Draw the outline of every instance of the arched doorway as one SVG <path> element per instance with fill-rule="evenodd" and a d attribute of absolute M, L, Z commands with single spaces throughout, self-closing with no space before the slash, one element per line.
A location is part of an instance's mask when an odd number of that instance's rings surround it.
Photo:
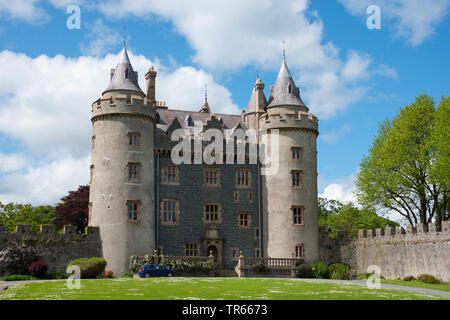
<path fill-rule="evenodd" d="M 214 257 L 214 261 L 215 263 L 219 262 L 217 260 L 218 255 L 217 254 L 218 251 L 216 246 L 212 245 L 207 248 L 207 250 L 206 255 L 209 256 L 212 252 L 212 254 Z"/>

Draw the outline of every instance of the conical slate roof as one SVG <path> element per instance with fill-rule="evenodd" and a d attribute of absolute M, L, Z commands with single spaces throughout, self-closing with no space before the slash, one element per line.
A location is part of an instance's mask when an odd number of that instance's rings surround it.
<path fill-rule="evenodd" d="M 138 74 L 134 71 L 129 58 L 128 55 L 125 44 L 124 45 L 120 55 L 116 68 L 111 70 L 111 79 L 109 85 L 105 91 L 122 90 L 128 90 L 135 91 L 141 94 L 144 94 L 140 88 L 138 82 Z"/>
<path fill-rule="evenodd" d="M 270 94 L 269 104 L 267 108 L 278 106 L 287 105 L 292 105 L 297 106 L 306 107 L 302 100 L 300 96 L 300 90 L 296 87 L 295 83 L 287 66 L 285 59 L 283 59 L 282 65 L 279 72 L 275 85 L 271 87 Z"/>

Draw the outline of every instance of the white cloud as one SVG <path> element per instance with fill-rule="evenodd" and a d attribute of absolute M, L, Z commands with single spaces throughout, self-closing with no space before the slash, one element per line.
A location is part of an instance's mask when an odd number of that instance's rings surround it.
<path fill-rule="evenodd" d="M 222 2 L 203 0 L 181 2 L 173 0 L 164 1 L 150 0 L 105 0 L 99 5 L 99 9 L 108 18 L 127 18 L 131 15 L 145 19 L 163 18 L 172 23 L 176 31 L 185 37 L 194 51 L 193 61 L 208 70 L 221 71 L 236 70 L 244 66 L 253 65 L 258 69 L 277 70 L 281 64 L 282 40 L 286 41 L 287 61 L 294 75 L 300 75 L 297 79 L 297 85 L 302 87 L 302 94 L 311 111 L 322 119 L 328 118 L 345 109 L 351 104 L 360 100 L 367 92 L 369 88 L 360 82 L 375 76 L 386 76 L 373 70 L 376 68 L 368 55 L 351 51 L 346 58 L 339 58 L 340 50 L 332 43 L 323 41 L 324 26 L 317 13 L 309 10 L 309 0 L 249 0 L 245 1 L 237 0 Z"/>
<path fill-rule="evenodd" d="M 16 173 L 11 173 L 0 177 L 0 201 L 4 203 L 13 202 L 39 204 L 55 204 L 70 190 L 76 190 L 78 186 L 87 184 L 89 177 L 89 170 L 90 156 L 79 159 L 74 159 L 70 158 L 53 161 L 44 165 L 32 168 L 24 172 Z"/>
<path fill-rule="evenodd" d="M 101 56 L 111 51 L 115 48 L 117 48 L 119 43 L 121 43 L 121 35 L 116 31 L 110 28 L 104 24 L 102 19 L 98 19 L 91 23 L 86 23 L 84 27 L 90 31 L 87 36 L 88 42 L 80 45 L 81 52 L 85 55 L 96 56 Z"/>
<path fill-rule="evenodd" d="M 344 125 L 338 129 L 334 129 L 330 132 L 326 133 L 322 133 L 319 137 L 319 139 L 323 140 L 327 143 L 336 143 L 344 136 L 348 133 L 351 132 L 351 127 L 347 125 Z"/>
<path fill-rule="evenodd" d="M 5 19 L 16 20 L 16 19 L 25 21 L 32 24 L 37 24 L 46 22 L 49 18 L 45 11 L 37 5 L 41 0 L 0 0 L 0 17 Z"/>
<path fill-rule="evenodd" d="M 34 58 L 18 53 L 3 50 L 0 54 L 0 132 L 23 146 L 26 157 L 20 154 L 6 155 L 0 153 L 0 172 L 4 172 L 0 179 L 0 201 L 10 200 L 19 201 L 43 201 L 56 202 L 72 188 L 88 183 L 90 148 L 92 131 L 90 119 L 91 105 L 107 87 L 111 68 L 115 67 L 118 56 L 110 54 L 102 58 L 84 56 L 74 59 L 59 55 L 52 57 L 42 55 Z M 158 71 L 157 86 L 157 98 L 167 102 L 170 107 L 199 111 L 204 98 L 204 84 L 208 83 L 212 111 L 219 113 L 237 113 L 239 108 L 231 101 L 231 93 L 224 87 L 217 83 L 209 73 L 192 67 L 178 67 L 172 70 L 160 64 L 157 60 L 153 62 L 142 55 L 135 55 L 129 51 L 130 58 L 139 76 L 141 88 L 145 90 L 145 74 L 153 63 Z"/>
<path fill-rule="evenodd" d="M 323 188 L 323 192 L 318 197 L 337 200 L 345 203 L 350 201 L 356 204 L 356 199 L 353 193 L 355 189 L 354 181 L 356 174 L 350 176 L 343 179 L 339 179 L 328 184 Z"/>
<path fill-rule="evenodd" d="M 407 38 L 409 43 L 414 46 L 419 45 L 434 33 L 436 26 L 444 19 L 448 12 L 450 5 L 450 0 L 339 0 L 351 14 L 359 16 L 367 17 L 366 10 L 369 5 L 378 5 L 381 10 L 382 29 L 385 21 L 394 27 L 397 36 Z"/>
<path fill-rule="evenodd" d="M 27 164 L 27 159 L 24 155 L 19 153 L 7 154 L 0 153 L 0 173 L 5 172 L 13 172 L 18 171 L 24 168 Z"/>

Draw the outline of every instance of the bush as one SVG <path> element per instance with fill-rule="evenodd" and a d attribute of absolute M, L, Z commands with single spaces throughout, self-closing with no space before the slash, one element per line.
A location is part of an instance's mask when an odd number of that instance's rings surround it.
<path fill-rule="evenodd" d="M 423 283 L 432 284 L 438 284 L 441 282 L 433 276 L 428 274 L 423 274 L 418 276 L 417 280 L 423 282 Z"/>
<path fill-rule="evenodd" d="M 109 270 L 108 269 L 105 273 L 105 277 L 108 278 L 112 278 L 113 276 L 113 271 Z"/>
<path fill-rule="evenodd" d="M 107 263 L 105 259 L 103 258 L 94 257 L 92 258 L 83 258 L 71 261 L 68 265 L 68 267 L 72 266 L 74 265 L 79 267 L 80 269 L 80 275 L 82 279 L 91 278 L 95 278 L 101 274 L 102 274 L 105 268 Z"/>
<path fill-rule="evenodd" d="M 46 274 L 48 269 L 48 264 L 42 261 L 34 261 L 29 267 L 28 269 L 30 274 L 35 277 L 39 278 L 43 278 Z"/>
<path fill-rule="evenodd" d="M 65 279 L 69 278 L 70 275 L 66 273 L 61 273 L 57 271 L 54 273 L 50 274 L 46 274 L 44 277 L 44 279 Z"/>
<path fill-rule="evenodd" d="M 39 259 L 40 255 L 34 247 L 26 245 L 24 242 L 20 242 L 15 240 L 10 240 L 2 251 L 0 251 L 0 273 L 21 274 L 28 274 L 28 269 L 31 263 Z"/>
<path fill-rule="evenodd" d="M 403 281 L 413 281 L 417 279 L 413 276 L 405 276 L 407 277 L 403 278 Z"/>
<path fill-rule="evenodd" d="M 311 278 L 312 276 L 312 272 L 311 268 L 308 264 L 304 263 L 299 265 L 297 270 L 296 271 L 296 277 L 299 278 Z"/>
<path fill-rule="evenodd" d="M 266 265 L 263 263 L 257 263 L 252 266 L 252 270 L 257 273 L 265 273 L 270 272 L 270 268 Z"/>
<path fill-rule="evenodd" d="M 206 259 L 190 258 L 183 258 L 183 259 L 164 256 L 159 256 L 159 260 L 158 263 L 163 266 L 172 269 L 176 272 L 208 272 L 212 270 L 212 266 L 211 261 Z M 146 264 L 154 264 L 156 260 L 154 255 L 148 255 L 142 256 L 132 255 L 129 260 L 130 262 L 129 267 L 131 273 L 137 273 L 139 268 Z"/>
<path fill-rule="evenodd" d="M 328 266 L 329 274 L 331 279 L 348 280 L 350 279 L 350 269 L 348 265 L 341 263 L 335 263 Z"/>
<path fill-rule="evenodd" d="M 5 276 L 0 278 L 0 281 L 14 281 L 31 280 L 39 280 L 39 279 L 30 275 L 20 275 L 14 274 L 16 275 L 11 275 Z"/>
<path fill-rule="evenodd" d="M 323 261 L 319 261 L 311 265 L 311 269 L 313 277 L 318 278 L 328 279 L 329 277 L 329 272 L 327 263 Z"/>

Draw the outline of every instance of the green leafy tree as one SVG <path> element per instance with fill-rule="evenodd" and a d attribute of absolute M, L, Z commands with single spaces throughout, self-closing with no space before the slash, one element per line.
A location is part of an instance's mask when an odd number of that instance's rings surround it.
<path fill-rule="evenodd" d="M 23 224 L 30 225 L 31 231 L 33 233 L 39 233 L 41 224 L 48 225 L 55 225 L 56 213 L 55 208 L 51 206 L 33 206 L 30 204 L 20 204 L 14 203 L 2 204 L 0 201 L 0 224 L 5 224 L 6 232 L 14 232 L 17 224 Z"/>
<path fill-rule="evenodd" d="M 436 151 L 441 149 L 432 142 L 432 129 L 436 122 L 436 118 L 442 115 L 437 114 L 434 99 L 425 94 L 417 97 L 412 104 L 401 109 L 398 115 L 391 120 L 387 120 L 381 123 L 378 132 L 369 151 L 369 155 L 362 160 L 355 184 L 357 201 L 367 208 L 392 210 L 400 214 L 413 226 L 420 222 L 426 224 L 432 221 L 440 207 L 440 203 L 445 201 L 447 190 L 445 184 L 440 184 L 433 180 L 430 174 L 434 163 L 436 172 L 440 173 L 441 169 L 436 161 Z M 443 180 L 448 181 L 448 177 Z"/>
<path fill-rule="evenodd" d="M 329 238 L 337 238 L 337 231 L 344 231 L 348 232 L 349 238 L 357 238 L 358 230 L 363 229 L 369 229 L 384 228 L 388 225 L 393 226 L 397 226 L 397 223 L 377 215 L 377 213 L 369 209 L 360 209 L 350 202 L 344 204 L 336 200 L 332 200 L 321 198 L 319 198 L 319 225 L 322 231 L 328 231 Z"/>
<path fill-rule="evenodd" d="M 442 190 L 441 198 L 435 198 L 434 200 L 437 205 L 436 212 L 436 219 L 437 221 L 449 219 L 450 206 L 450 200 L 448 197 L 448 192 L 450 189 L 450 97 L 445 97 L 443 96 L 437 108 L 436 119 L 431 129 L 431 138 L 430 140 L 431 148 L 435 158 L 431 163 L 430 176 L 434 184 L 440 186 Z M 437 197 L 439 195 L 436 194 L 433 196 Z"/>

